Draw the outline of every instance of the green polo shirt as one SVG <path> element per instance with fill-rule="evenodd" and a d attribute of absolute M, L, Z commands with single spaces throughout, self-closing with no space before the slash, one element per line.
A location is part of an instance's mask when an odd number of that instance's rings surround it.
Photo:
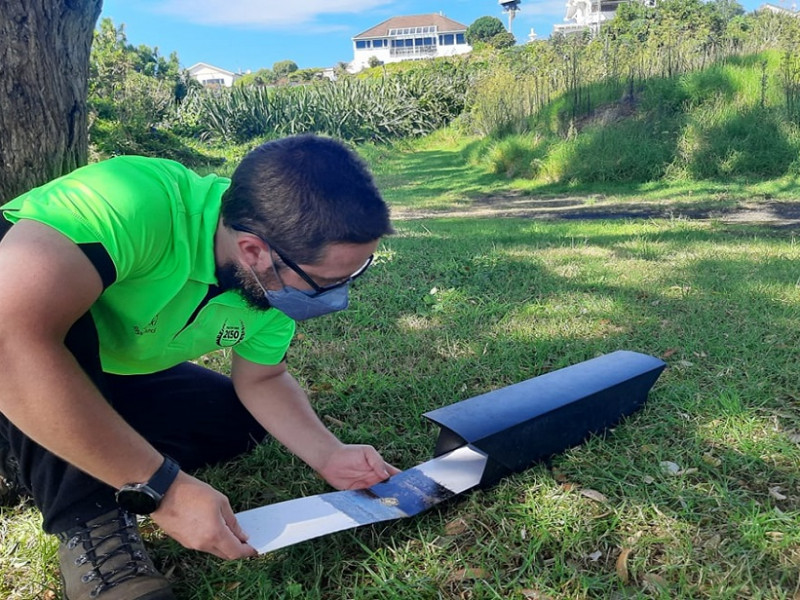
<path fill-rule="evenodd" d="M 107 373 L 140 374 L 162 370 L 218 349 L 230 347 L 243 358 L 259 364 L 273 365 L 282 361 L 295 330 L 295 322 L 276 309 L 260 310 L 249 307 L 237 291 L 216 293 L 214 238 L 220 212 L 221 196 L 230 184 L 229 179 L 211 175 L 202 177 L 172 160 L 124 156 L 89 165 L 18 197 L 2 207 L 3 214 L 12 223 L 24 218 L 38 221 L 56 229 L 84 249 L 101 274 L 105 290 L 90 310 L 98 330 L 102 366 Z"/>

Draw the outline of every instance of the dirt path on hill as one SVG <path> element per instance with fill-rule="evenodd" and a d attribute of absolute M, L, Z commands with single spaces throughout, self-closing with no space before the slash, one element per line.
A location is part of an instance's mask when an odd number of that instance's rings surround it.
<path fill-rule="evenodd" d="M 514 217 L 546 220 L 599 219 L 662 219 L 666 218 L 706 220 L 713 220 L 725 223 L 750 224 L 791 229 L 800 227 L 800 201 L 776 201 L 760 199 L 711 208 L 705 202 L 698 205 L 679 199 L 656 202 L 604 202 L 603 197 L 587 196 L 561 197 L 541 197 L 509 194 L 473 200 L 469 206 L 451 210 L 423 210 L 392 207 L 392 217 L 399 220 L 472 216 L 477 217 Z"/>

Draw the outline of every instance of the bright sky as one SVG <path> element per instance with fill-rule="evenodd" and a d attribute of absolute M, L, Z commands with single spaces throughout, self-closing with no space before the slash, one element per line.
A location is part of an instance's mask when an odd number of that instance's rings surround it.
<path fill-rule="evenodd" d="M 336 66 L 337 62 L 353 60 L 352 37 L 393 16 L 436 13 L 441 12 L 447 17 L 468 26 L 481 16 L 496 16 L 507 24 L 507 18 L 496 0 L 105 0 L 101 18 L 110 17 L 118 27 L 123 22 L 129 43 L 157 47 L 164 57 L 176 50 L 184 68 L 201 61 L 235 72 L 271 67 L 277 61 L 291 59 L 301 68 Z M 526 42 L 531 28 L 542 38 L 549 36 L 555 23 L 563 23 L 567 0 L 523 0 L 513 23 L 513 32 L 519 44 Z M 739 0 L 749 12 L 762 4 L 760 0 Z M 770 0 L 775 4 L 788 7 L 787 0 Z"/>

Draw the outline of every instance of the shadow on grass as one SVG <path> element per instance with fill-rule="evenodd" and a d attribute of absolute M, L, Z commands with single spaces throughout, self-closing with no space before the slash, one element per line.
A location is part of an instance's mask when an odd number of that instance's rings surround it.
<path fill-rule="evenodd" d="M 409 154 L 384 172 L 378 171 L 377 181 L 396 219 L 413 219 L 443 216 L 460 216 L 473 215 L 541 218 L 545 219 L 664 218 L 712 219 L 755 208 L 762 214 L 757 220 L 800 220 L 800 203 L 794 202 L 798 197 L 799 177 L 788 177 L 769 181 L 734 178 L 693 182 L 664 181 L 622 184 L 603 182 L 581 185 L 557 183 L 518 187 L 519 180 L 511 181 L 469 164 L 461 150 L 432 149 Z"/>
<path fill-rule="evenodd" d="M 403 206 L 408 204 L 429 206 L 438 204 L 444 207 L 452 206 L 453 200 L 468 198 L 499 185 L 497 178 L 487 173 L 477 170 L 466 162 L 458 151 L 434 150 L 422 150 L 405 155 L 394 173 L 384 175 L 378 170 L 378 181 L 386 199 L 390 204 Z"/>

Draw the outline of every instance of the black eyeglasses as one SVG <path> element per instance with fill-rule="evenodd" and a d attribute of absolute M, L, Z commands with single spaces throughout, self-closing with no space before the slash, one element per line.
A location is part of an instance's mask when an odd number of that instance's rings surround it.
<path fill-rule="evenodd" d="M 349 284 L 364 273 L 374 260 L 374 254 L 371 254 L 363 265 L 348 277 L 336 283 L 324 286 L 320 286 L 296 263 L 283 254 L 278 248 L 263 236 L 247 228 L 233 224 L 232 229 L 256 236 L 268 245 L 271 251 L 275 253 L 285 265 L 293 271 L 314 290 L 315 296 L 344 286 Z"/>

